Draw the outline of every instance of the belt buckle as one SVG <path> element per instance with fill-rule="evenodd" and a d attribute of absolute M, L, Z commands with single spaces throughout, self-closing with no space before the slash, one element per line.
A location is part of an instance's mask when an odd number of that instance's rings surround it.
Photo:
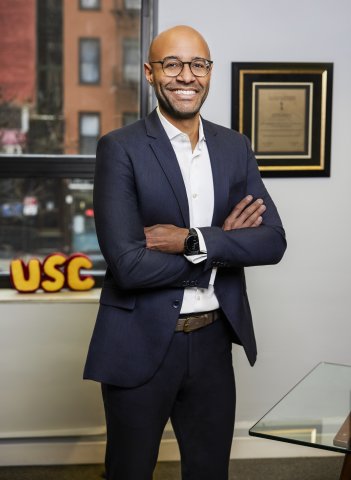
<path fill-rule="evenodd" d="M 184 323 L 183 327 L 183 331 L 184 333 L 188 333 L 192 331 L 190 321 L 192 317 L 187 317 Z"/>
<path fill-rule="evenodd" d="M 183 332 L 185 333 L 189 333 L 202 327 L 200 320 L 201 320 L 202 315 L 194 315 L 186 318 L 186 319 L 183 326 Z M 194 322 L 192 326 L 191 321 L 195 321 Z"/>
<path fill-rule="evenodd" d="M 201 317 L 199 317 L 195 315 L 192 316 L 187 318 L 184 323 L 183 328 L 183 332 L 185 333 L 189 333 L 199 328 L 199 325 L 196 323 L 196 319 Z M 192 325 L 190 321 L 195 320 L 195 325 Z"/>

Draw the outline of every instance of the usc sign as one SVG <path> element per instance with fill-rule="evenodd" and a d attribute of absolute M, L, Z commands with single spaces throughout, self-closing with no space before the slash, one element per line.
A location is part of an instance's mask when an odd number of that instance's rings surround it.
<path fill-rule="evenodd" d="M 15 259 L 11 261 L 10 268 L 10 275 L 12 286 L 18 291 L 22 293 L 32 293 L 41 288 L 46 292 L 57 292 L 65 287 L 75 291 L 84 291 L 89 290 L 94 287 L 95 282 L 91 275 L 81 275 L 80 269 L 92 269 L 92 262 L 86 255 L 79 253 L 74 254 L 68 257 L 61 253 L 55 253 L 50 255 L 41 263 L 39 259 L 35 258 L 30 259 L 27 264 L 21 259 Z"/>

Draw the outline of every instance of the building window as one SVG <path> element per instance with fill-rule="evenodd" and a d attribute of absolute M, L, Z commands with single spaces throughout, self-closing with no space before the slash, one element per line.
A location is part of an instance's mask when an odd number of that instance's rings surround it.
<path fill-rule="evenodd" d="M 90 154 L 95 155 L 96 151 L 96 147 L 97 141 L 100 135 L 100 113 L 79 113 L 79 122 L 80 144 L 80 154 L 84 154 L 88 155 Z"/>
<path fill-rule="evenodd" d="M 129 10 L 140 10 L 141 8 L 141 0 L 124 0 L 124 4 L 126 9 Z"/>
<path fill-rule="evenodd" d="M 79 0 L 79 8 L 83 10 L 99 10 L 100 8 L 100 0 Z"/>
<path fill-rule="evenodd" d="M 80 79 L 80 83 L 87 84 L 98 84 L 100 81 L 100 39 L 88 38 L 82 39 L 82 37 L 79 41 L 79 57 L 80 67 L 79 71 Z"/>
<path fill-rule="evenodd" d="M 135 83 L 139 82 L 140 76 L 140 43 L 137 38 L 126 38 L 123 42 L 123 75 L 124 81 L 128 82 Z"/>

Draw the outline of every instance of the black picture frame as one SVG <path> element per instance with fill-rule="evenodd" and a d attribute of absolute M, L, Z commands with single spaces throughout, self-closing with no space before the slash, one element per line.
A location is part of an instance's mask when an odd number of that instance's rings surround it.
<path fill-rule="evenodd" d="M 231 127 L 249 137 L 262 177 L 330 177 L 330 171 L 333 63 L 276 63 L 254 62 L 232 62 L 232 114 Z"/>

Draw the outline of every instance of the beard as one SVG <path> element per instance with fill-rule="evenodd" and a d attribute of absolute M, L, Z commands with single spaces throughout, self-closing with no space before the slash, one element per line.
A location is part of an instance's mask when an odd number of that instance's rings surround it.
<path fill-rule="evenodd" d="M 155 94 L 161 109 L 173 118 L 180 120 L 191 119 L 195 117 L 199 112 L 201 108 L 207 97 L 209 89 L 205 89 L 202 96 L 192 110 L 183 110 L 177 107 L 176 102 L 172 102 L 167 95 L 164 95 L 162 89 L 155 89 Z"/>

